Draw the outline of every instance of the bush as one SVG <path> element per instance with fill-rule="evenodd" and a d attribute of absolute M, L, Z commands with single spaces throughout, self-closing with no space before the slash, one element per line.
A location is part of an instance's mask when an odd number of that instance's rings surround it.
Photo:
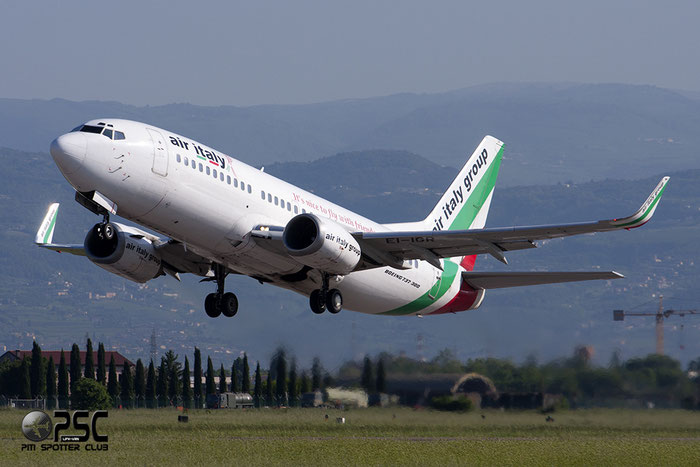
<path fill-rule="evenodd" d="M 431 399 L 431 405 L 435 410 L 448 411 L 465 412 L 470 411 L 473 407 L 472 401 L 464 395 L 456 396 L 444 396 L 437 396 Z"/>
<path fill-rule="evenodd" d="M 111 399 L 105 387 L 95 380 L 87 378 L 81 378 L 76 384 L 72 396 L 72 408 L 74 409 L 91 410 L 110 409 L 112 403 Z"/>

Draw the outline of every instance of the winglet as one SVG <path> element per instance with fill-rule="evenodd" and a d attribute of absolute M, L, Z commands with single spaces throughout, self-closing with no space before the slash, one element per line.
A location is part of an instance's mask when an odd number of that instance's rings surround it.
<path fill-rule="evenodd" d="M 662 179 L 636 213 L 628 217 L 620 219 L 616 219 L 611 222 L 612 225 L 621 228 L 630 229 L 642 226 L 651 219 L 668 182 L 671 177 L 665 176 Z"/>
<path fill-rule="evenodd" d="M 39 245 L 46 244 L 51 244 L 56 223 L 57 213 L 59 207 L 59 203 L 52 203 L 49 207 L 45 216 L 35 236 L 35 243 Z"/>

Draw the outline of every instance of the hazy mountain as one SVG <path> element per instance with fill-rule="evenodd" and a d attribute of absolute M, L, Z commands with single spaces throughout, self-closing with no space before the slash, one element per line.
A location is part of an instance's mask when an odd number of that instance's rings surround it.
<path fill-rule="evenodd" d="M 402 150 L 419 154 L 441 165 L 460 167 L 485 134 L 491 134 L 507 142 L 501 177 L 502 186 L 597 180 L 605 178 L 634 179 L 666 171 L 675 171 L 700 167 L 697 149 L 700 145 L 700 101 L 688 94 L 650 86 L 555 84 L 494 84 L 473 87 L 441 94 L 401 94 L 374 98 L 345 100 L 306 105 L 287 105 L 202 107 L 188 104 L 138 107 L 111 102 L 84 102 L 0 99 L 0 145 L 23 150 L 45 151 L 53 138 L 87 119 L 110 116 L 144 121 L 194 138 L 253 165 L 263 165 L 281 161 L 308 161 L 340 152 L 379 149 Z"/>
<path fill-rule="evenodd" d="M 98 218 L 74 202 L 72 188 L 65 182 L 48 154 L 0 149 L 0 346 L 29 348 L 35 336 L 44 348 L 68 348 L 74 340 L 82 344 L 86 333 L 133 358 L 147 358 L 151 330 L 156 327 L 159 346 L 190 354 L 194 345 L 228 364 L 242 349 L 265 363 L 276 345 L 286 344 L 304 366 L 317 354 L 331 367 L 348 357 L 383 351 L 416 353 L 416 336 L 422 335 L 427 355 L 449 346 L 462 358 L 490 355 L 522 359 L 530 352 L 543 359 L 569 354 L 575 344 L 594 345 L 598 363 L 605 363 L 614 348 L 621 349 L 625 358 L 653 351 L 653 319 L 630 319 L 622 323 L 612 321 L 611 310 L 636 306 L 651 301 L 644 309 L 655 309 L 653 293 L 664 292 L 669 307 L 695 307 L 700 297 L 697 289 L 699 256 L 697 242 L 700 232 L 700 170 L 674 173 L 654 219 L 639 230 L 544 242 L 539 250 L 509 253 L 510 270 L 573 270 L 614 269 L 626 275 L 627 279 L 605 283 L 546 286 L 489 292 L 481 310 L 423 319 L 376 317 L 346 311 L 336 316 L 312 314 L 305 298 L 244 277 L 230 277 L 226 287 L 240 296 L 241 310 L 235 318 L 210 320 L 203 312 L 203 297 L 214 289 L 210 283 L 198 284 L 198 278 L 185 277 L 182 284 L 167 276 L 140 286 L 109 274 L 83 258 L 41 250 L 32 244 L 34 233 L 50 201 L 62 202 L 54 239 L 60 242 L 79 242 Z M 422 219 L 457 171 L 442 167 L 415 154 L 393 151 L 372 151 L 341 154 L 309 163 L 272 164 L 265 169 L 380 221 Z M 627 215 L 634 211 L 659 180 L 660 175 L 636 181 L 605 180 L 600 182 L 505 188 L 497 186 L 487 227 L 592 220 Z M 669 354 L 685 361 L 700 355 L 699 319 L 673 317 L 668 321 L 666 341 Z M 478 258 L 477 269 L 493 270 L 507 268 L 489 257 Z"/>

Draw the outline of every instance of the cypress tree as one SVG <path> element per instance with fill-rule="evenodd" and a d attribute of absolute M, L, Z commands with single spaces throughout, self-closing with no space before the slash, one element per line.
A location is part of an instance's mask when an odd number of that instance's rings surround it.
<path fill-rule="evenodd" d="M 240 387 L 238 382 L 237 373 L 236 362 L 235 360 L 231 368 L 231 392 L 237 393 L 240 392 Z"/>
<path fill-rule="evenodd" d="M 105 385 L 106 381 L 106 361 L 104 345 L 100 342 L 98 346 L 97 359 L 97 381 L 104 385 Z"/>
<path fill-rule="evenodd" d="M 132 408 L 132 404 L 134 393 L 134 388 L 133 377 L 129 363 L 125 359 L 124 363 L 120 387 L 121 385 L 121 397 L 122 403 L 125 408 Z"/>
<path fill-rule="evenodd" d="M 383 360 L 384 359 L 380 358 L 377 364 L 376 388 L 376 392 L 381 393 L 386 393 L 386 377 Z"/>
<path fill-rule="evenodd" d="M 284 349 L 279 349 L 276 356 L 276 388 L 277 404 L 281 405 L 285 404 L 287 384 L 286 383 L 287 376 L 286 363 L 286 358 Z"/>
<path fill-rule="evenodd" d="M 372 369 L 372 364 L 369 356 L 365 356 L 364 360 L 362 373 L 361 378 L 361 385 L 363 389 L 367 392 L 373 392 L 374 386 L 374 381 Z"/>
<path fill-rule="evenodd" d="M 191 404 L 192 392 L 190 385 L 190 373 L 189 362 L 187 357 L 185 357 L 184 369 L 182 373 L 182 391 L 183 407 L 187 408 L 191 408 Z"/>
<path fill-rule="evenodd" d="M 216 394 L 216 388 L 215 384 L 213 364 L 210 357 L 208 357 L 206 377 L 206 392 L 205 396 L 208 396 L 212 394 Z"/>
<path fill-rule="evenodd" d="M 195 408 L 202 408 L 202 375 L 201 354 L 200 350 L 195 346 L 194 355 L 194 404 Z"/>
<path fill-rule="evenodd" d="M 318 357 L 314 357 L 312 367 L 312 384 L 311 382 L 312 390 L 315 391 L 323 388 L 322 382 L 323 374 L 323 368 Z"/>
<path fill-rule="evenodd" d="M 219 393 L 223 393 L 227 392 L 227 387 L 225 370 L 222 362 L 220 369 L 219 376 Z"/>
<path fill-rule="evenodd" d="M 273 405 L 273 383 L 271 371 L 268 371 L 267 379 L 266 384 L 265 391 L 266 401 L 266 405 L 270 406 Z"/>
<path fill-rule="evenodd" d="M 46 393 L 46 369 L 43 363 L 40 347 L 35 340 L 33 344 L 31 360 L 30 385 L 31 396 L 35 398 L 44 396 Z"/>
<path fill-rule="evenodd" d="M 154 364 L 152 360 L 151 360 L 149 365 L 146 382 L 145 390 L 146 406 L 149 408 L 155 408 L 156 392 L 156 376 Z"/>
<path fill-rule="evenodd" d="M 257 362 L 255 373 L 254 396 L 255 407 L 261 407 L 262 388 L 262 384 L 260 368 L 259 362 Z"/>
<path fill-rule="evenodd" d="M 61 353 L 58 374 L 58 379 L 57 390 L 59 401 L 59 408 L 63 409 L 67 409 L 67 404 L 69 393 L 69 378 L 68 371 L 65 359 L 65 354 L 62 348 Z"/>
<path fill-rule="evenodd" d="M 112 399 L 112 402 L 116 408 L 118 403 L 118 399 L 120 391 L 119 384 L 118 379 L 117 381 L 116 365 L 114 361 L 114 356 L 112 353 L 109 366 L 109 373 L 107 387 L 108 393 Z"/>
<path fill-rule="evenodd" d="M 168 389 L 168 375 L 166 367 L 167 367 L 166 361 L 164 357 L 162 357 L 157 377 L 156 390 L 158 397 L 160 407 L 164 407 L 168 405 L 167 403 Z"/>
<path fill-rule="evenodd" d="M 95 379 L 95 375 L 93 357 L 93 348 L 92 343 L 90 338 L 88 338 L 86 348 L 86 355 L 85 362 L 84 375 L 86 378 Z"/>
<path fill-rule="evenodd" d="M 31 399 L 31 385 L 30 366 L 30 362 L 29 358 L 24 358 L 21 365 L 20 392 L 20 398 L 25 399 Z"/>
<path fill-rule="evenodd" d="M 56 386 L 56 370 L 54 362 L 52 356 L 51 356 L 48 363 L 46 377 L 46 396 L 48 404 L 47 408 L 51 409 L 55 408 Z"/>
<path fill-rule="evenodd" d="M 168 395 L 170 400 L 173 405 L 177 406 L 177 400 L 180 393 L 180 389 L 181 383 L 179 380 L 178 369 L 176 365 L 171 365 L 167 371 L 169 372 L 168 377 Z"/>
<path fill-rule="evenodd" d="M 134 393 L 136 400 L 135 406 L 138 408 L 143 406 L 143 402 L 145 395 L 145 369 L 143 364 L 140 358 L 139 358 L 136 363 L 134 379 Z"/>
<path fill-rule="evenodd" d="M 301 394 L 311 392 L 311 382 L 309 378 L 307 371 L 303 371 L 301 375 L 300 382 L 300 390 Z"/>
<path fill-rule="evenodd" d="M 297 374 L 296 361 L 292 359 L 291 369 L 290 369 L 288 385 L 288 389 L 289 405 L 293 407 L 297 405 L 297 400 L 298 396 L 297 391 Z"/>
<path fill-rule="evenodd" d="M 72 346 L 70 358 L 70 385 L 71 393 L 75 392 L 74 391 L 75 385 L 81 377 L 81 366 L 80 353 L 78 345 L 74 343 Z"/>
<path fill-rule="evenodd" d="M 248 354 L 244 353 L 243 364 L 242 379 L 241 384 L 242 382 L 242 392 L 246 393 L 250 393 L 250 377 L 249 373 L 250 373 L 249 365 L 247 355 Z"/>

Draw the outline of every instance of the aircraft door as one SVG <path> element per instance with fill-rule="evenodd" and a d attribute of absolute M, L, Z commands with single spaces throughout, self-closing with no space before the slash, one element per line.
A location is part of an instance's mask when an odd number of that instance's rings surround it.
<path fill-rule="evenodd" d="M 435 277 L 435 281 L 436 281 L 432 288 L 428 291 L 428 295 L 430 299 L 435 300 L 439 292 L 441 284 L 443 271 L 437 268 L 434 268 Z"/>
<path fill-rule="evenodd" d="M 148 133 L 152 140 L 153 144 L 153 160 L 152 171 L 157 174 L 163 176 L 167 176 L 168 166 L 168 152 L 165 140 L 161 133 L 155 130 L 147 129 Z"/>

